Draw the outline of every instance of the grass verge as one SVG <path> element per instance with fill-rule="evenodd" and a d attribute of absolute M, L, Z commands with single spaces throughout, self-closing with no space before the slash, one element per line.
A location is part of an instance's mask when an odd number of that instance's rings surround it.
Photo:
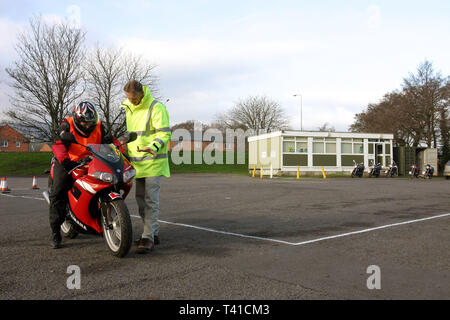
<path fill-rule="evenodd" d="M 245 164 L 237 164 L 238 155 L 235 152 L 233 162 L 230 158 L 227 165 L 226 153 L 218 153 L 217 157 L 213 152 L 211 156 L 218 162 L 222 162 L 224 164 L 207 164 L 203 156 L 202 152 L 196 153 L 193 152 L 185 153 L 183 158 L 183 152 L 172 156 L 169 151 L 169 161 L 170 169 L 172 174 L 183 173 L 212 173 L 237 174 L 248 175 L 248 152 L 240 156 L 245 160 Z M 0 176 L 26 176 L 41 175 L 50 168 L 50 164 L 53 154 L 48 152 L 39 152 L 35 153 L 27 152 L 0 152 Z M 179 163 L 183 159 L 184 163 Z"/>

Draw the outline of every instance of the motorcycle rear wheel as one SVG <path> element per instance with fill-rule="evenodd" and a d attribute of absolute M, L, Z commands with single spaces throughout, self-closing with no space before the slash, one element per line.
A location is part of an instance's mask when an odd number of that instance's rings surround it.
<path fill-rule="evenodd" d="M 132 224 L 128 209 L 122 199 L 119 199 L 114 201 L 102 204 L 103 209 L 102 218 L 102 227 L 105 240 L 108 247 L 113 255 L 117 257 L 124 257 L 129 252 L 132 242 Z"/>

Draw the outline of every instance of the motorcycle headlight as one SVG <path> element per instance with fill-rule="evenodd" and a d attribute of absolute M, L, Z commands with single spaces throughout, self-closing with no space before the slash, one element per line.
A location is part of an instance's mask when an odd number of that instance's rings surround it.
<path fill-rule="evenodd" d="M 135 169 L 131 169 L 129 170 L 124 172 L 123 175 L 123 179 L 124 183 L 128 183 L 129 182 L 135 177 L 136 173 Z"/>
<path fill-rule="evenodd" d="M 114 175 L 110 173 L 98 171 L 92 174 L 91 175 L 91 176 L 101 181 L 109 183 L 116 184 L 118 181 L 117 177 Z"/>

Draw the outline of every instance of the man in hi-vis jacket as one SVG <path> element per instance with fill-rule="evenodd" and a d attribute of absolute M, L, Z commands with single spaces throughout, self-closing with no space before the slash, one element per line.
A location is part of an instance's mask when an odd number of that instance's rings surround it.
<path fill-rule="evenodd" d="M 153 98 L 148 87 L 135 80 L 131 80 L 125 85 L 124 90 L 127 98 L 121 106 L 126 112 L 126 123 L 128 132 L 137 132 L 138 138 L 127 145 L 128 150 L 127 153 L 130 160 L 136 171 L 136 198 L 139 210 L 139 214 L 142 218 L 143 224 L 143 232 L 138 242 L 138 248 L 137 253 L 147 253 L 152 250 L 154 244 L 159 244 L 160 240 L 159 235 L 159 195 L 162 176 L 170 177 L 170 172 L 168 158 L 168 148 L 171 138 L 171 133 L 169 123 L 169 116 L 165 106 L 161 103 Z"/>

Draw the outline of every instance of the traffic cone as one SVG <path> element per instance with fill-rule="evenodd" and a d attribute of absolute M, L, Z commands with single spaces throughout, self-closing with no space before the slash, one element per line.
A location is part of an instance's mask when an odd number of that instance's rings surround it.
<path fill-rule="evenodd" d="M 33 178 L 32 187 L 32 189 L 39 189 L 37 186 L 37 180 L 35 175 Z"/>
<path fill-rule="evenodd" d="M 11 191 L 8 187 L 7 182 L 7 180 L 6 177 L 2 178 L 1 188 L 1 192 L 4 193 L 9 193 Z"/>

